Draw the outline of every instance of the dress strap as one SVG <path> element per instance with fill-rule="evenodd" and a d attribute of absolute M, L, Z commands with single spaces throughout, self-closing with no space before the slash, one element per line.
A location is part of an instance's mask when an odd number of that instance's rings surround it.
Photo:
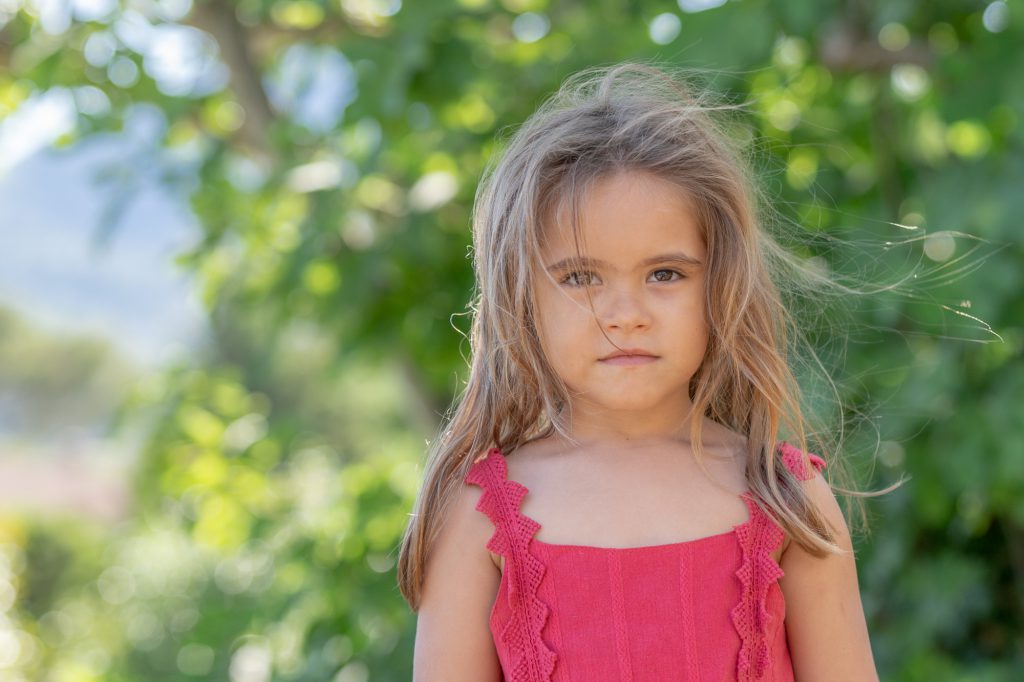
<path fill-rule="evenodd" d="M 771 657 L 768 635 L 775 617 L 767 608 L 768 590 L 785 574 L 772 555 L 784 539 L 784 531 L 763 512 L 748 492 L 742 496 L 750 511 L 750 522 L 736 528 L 742 555 L 741 563 L 735 574 L 741 585 L 741 598 L 729 614 L 741 640 L 741 647 L 738 654 L 736 679 L 742 682 L 755 682 L 763 679 L 770 669 Z M 777 447 L 785 466 L 800 480 L 808 480 L 825 467 L 825 461 L 817 455 L 805 452 L 786 442 L 780 442 Z"/>
<path fill-rule="evenodd" d="M 495 531 L 487 543 L 487 548 L 506 558 L 503 579 L 507 579 L 508 594 L 512 615 L 500 634 L 501 639 L 513 654 L 509 682 L 538 682 L 550 679 L 558 656 L 546 646 L 541 634 L 548 618 L 549 608 L 539 598 L 537 593 L 546 568 L 542 561 L 530 552 L 531 539 L 541 527 L 539 523 L 521 514 L 520 509 L 523 499 L 529 490 L 521 484 L 508 479 L 506 461 L 498 448 L 492 448 L 481 458 L 474 461 L 466 478 L 466 482 L 480 486 L 484 491 L 475 508 L 486 514 L 495 526 Z"/>
<path fill-rule="evenodd" d="M 799 480 L 804 481 L 812 479 L 816 474 L 824 469 L 826 465 L 825 460 L 816 454 L 805 452 L 787 442 L 783 441 L 777 446 L 785 465 Z M 809 460 L 810 466 L 806 464 Z"/>

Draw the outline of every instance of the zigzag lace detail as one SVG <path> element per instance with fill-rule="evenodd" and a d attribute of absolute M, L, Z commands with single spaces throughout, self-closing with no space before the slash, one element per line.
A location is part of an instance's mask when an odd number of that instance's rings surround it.
<path fill-rule="evenodd" d="M 814 470 L 808 470 L 805 464 L 804 457 L 805 453 L 798 448 L 786 442 L 781 442 L 778 448 L 788 469 L 800 480 L 809 480 L 814 477 L 816 473 L 821 471 L 825 466 L 825 461 L 820 457 L 812 453 L 806 453 Z"/>
<path fill-rule="evenodd" d="M 545 571 L 545 565 L 530 553 L 530 541 L 539 529 L 541 524 L 521 514 L 520 507 L 528 489 L 515 481 L 508 480 L 506 463 L 498 448 L 491 448 L 483 459 L 477 460 L 472 466 L 466 480 L 483 488 L 483 493 L 476 506 L 477 510 L 485 513 L 495 526 L 495 531 L 486 545 L 488 549 L 505 557 L 505 570 L 508 575 L 508 595 L 513 615 L 500 634 L 502 641 L 508 645 L 510 651 L 518 652 L 518 658 L 512 662 L 511 676 L 507 682 L 538 682 L 551 679 L 557 658 L 556 654 L 546 646 L 541 634 L 548 618 L 549 608 L 536 595 Z"/>
<path fill-rule="evenodd" d="M 774 617 L 767 609 L 767 595 L 771 585 L 783 576 L 784 572 L 771 555 L 780 545 L 784 538 L 784 531 L 763 513 L 749 492 L 742 495 L 750 512 L 750 521 L 734 528 L 742 550 L 742 562 L 735 574 L 742 584 L 741 601 L 731 610 L 731 617 L 742 642 L 737 661 L 737 679 L 741 682 L 755 682 L 762 679 L 769 669 L 771 658 L 767 635 Z M 815 475 L 804 466 L 804 452 L 783 441 L 778 448 L 786 467 L 800 480 L 808 480 Z M 819 471 L 825 466 L 824 460 L 816 455 L 807 453 L 813 467 Z"/>

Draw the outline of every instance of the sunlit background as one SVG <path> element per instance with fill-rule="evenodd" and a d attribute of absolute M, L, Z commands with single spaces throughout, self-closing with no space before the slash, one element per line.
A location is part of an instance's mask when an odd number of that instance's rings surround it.
<path fill-rule="evenodd" d="M 806 237 L 789 244 L 803 256 L 840 274 L 910 276 L 905 286 L 851 306 L 853 331 L 842 348 L 823 340 L 822 355 L 837 370 L 851 428 L 847 454 L 860 489 L 879 489 L 908 473 L 908 485 L 868 504 L 870 535 L 856 534 L 860 580 L 875 657 L 883 681 L 1016 681 L 1024 667 L 1024 252 L 1024 5 L 1014 1 L 622 0 L 0 0 L 0 680 L 19 682 L 195 680 L 360 682 L 410 679 L 415 620 L 394 584 L 397 547 L 422 471 L 423 450 L 464 376 L 470 208 L 477 179 L 501 139 L 569 74 L 587 66 L 638 58 L 700 69 L 705 86 L 747 108 L 730 127 L 749 152 L 781 219 Z M 829 236 L 863 249 L 833 249 Z"/>

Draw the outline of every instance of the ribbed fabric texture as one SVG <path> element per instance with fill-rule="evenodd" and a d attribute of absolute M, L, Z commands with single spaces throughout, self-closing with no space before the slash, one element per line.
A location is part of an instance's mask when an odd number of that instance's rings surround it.
<path fill-rule="evenodd" d="M 541 525 L 519 512 L 528 488 L 508 478 L 506 460 L 496 447 L 474 462 L 465 480 L 484 489 L 476 509 L 486 514 L 496 528 L 486 547 L 505 558 L 505 568 L 489 621 L 505 682 L 716 682 L 728 680 L 794 682 L 784 625 L 785 603 L 778 581 L 784 574 L 771 555 L 781 544 L 785 533 L 758 506 L 748 491 L 741 495 L 749 510 L 749 519 L 726 533 L 678 543 L 634 548 L 608 548 L 552 544 L 533 539 Z M 784 442 L 777 448 L 785 465 L 800 480 L 809 480 L 826 465 L 823 459 Z"/>

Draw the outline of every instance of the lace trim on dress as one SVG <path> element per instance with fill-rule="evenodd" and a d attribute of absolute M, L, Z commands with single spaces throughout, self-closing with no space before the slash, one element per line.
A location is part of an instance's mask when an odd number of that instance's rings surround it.
<path fill-rule="evenodd" d="M 750 512 L 750 522 L 735 528 L 742 550 L 742 562 L 735 574 L 742 583 L 741 601 L 731 611 L 732 620 L 741 639 L 741 646 L 737 661 L 737 679 L 741 682 L 754 682 L 762 679 L 770 665 L 770 652 L 767 634 L 774 616 L 767 608 L 767 595 L 771 585 L 783 576 L 784 572 L 772 556 L 784 538 L 783 530 L 764 514 L 749 492 L 742 495 Z M 799 480 L 808 480 L 815 475 L 804 466 L 804 452 L 783 441 L 778 447 L 785 465 Z M 807 453 L 813 467 L 819 471 L 825 466 L 824 460 L 816 455 Z"/>
<path fill-rule="evenodd" d="M 483 459 L 475 461 L 465 481 L 481 486 L 484 491 L 475 508 L 486 514 L 496 528 L 486 546 L 489 550 L 506 557 L 505 570 L 508 575 L 508 593 L 512 615 L 499 635 L 510 651 L 519 652 L 517 660 L 513 660 L 508 682 L 537 682 L 551 679 L 557 656 L 545 643 L 541 634 L 548 618 L 549 608 L 536 595 L 545 571 L 545 564 L 530 553 L 530 542 L 540 527 L 539 523 L 521 514 L 519 509 L 528 489 L 519 482 L 508 480 L 506 464 L 503 457 L 491 455 L 500 451 L 492 447 Z"/>
<path fill-rule="evenodd" d="M 809 458 L 814 470 L 808 470 L 805 464 L 804 457 L 805 453 L 796 447 L 786 442 L 779 443 L 779 450 L 788 469 L 800 480 L 809 480 L 815 476 L 816 472 L 815 470 L 820 471 L 825 467 L 825 461 L 820 457 L 812 453 L 806 453 Z"/>

